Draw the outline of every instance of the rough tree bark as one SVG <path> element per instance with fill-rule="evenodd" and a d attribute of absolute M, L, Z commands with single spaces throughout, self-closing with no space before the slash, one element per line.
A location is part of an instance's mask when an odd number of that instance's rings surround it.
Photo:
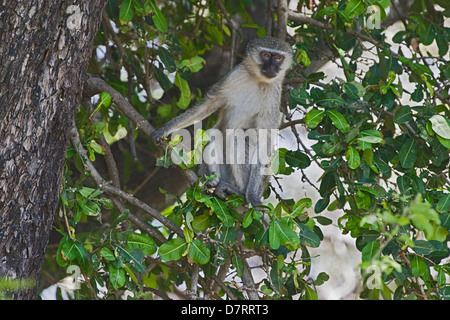
<path fill-rule="evenodd" d="M 31 278 L 38 281 L 49 234 L 57 206 L 63 165 L 68 141 L 68 135 L 74 108 L 81 96 L 83 80 L 92 51 L 93 39 L 97 31 L 107 0 L 23 0 L 15 1 L 1 1 L 0 8 L 0 277 L 23 278 Z M 33 299 L 37 297 L 37 287 L 30 290 L 23 290 L 15 294 L 14 299 Z"/>

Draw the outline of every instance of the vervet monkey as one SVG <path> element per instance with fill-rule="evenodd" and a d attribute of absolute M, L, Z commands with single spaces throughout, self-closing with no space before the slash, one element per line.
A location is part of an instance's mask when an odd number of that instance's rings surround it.
<path fill-rule="evenodd" d="M 167 123 L 151 134 L 153 138 L 158 144 L 164 136 L 198 122 L 219 110 L 218 120 L 215 126 L 222 134 L 222 142 L 216 136 L 215 152 L 221 153 L 222 163 L 202 164 L 200 172 L 207 175 L 215 174 L 216 178 L 209 182 L 209 186 L 215 188 L 215 193 L 222 198 L 229 194 L 240 194 L 245 196 L 247 202 L 253 205 L 261 204 L 261 198 L 270 176 L 266 174 L 261 174 L 261 170 L 270 167 L 270 163 L 262 163 L 257 156 L 259 148 L 272 150 L 273 146 L 268 136 L 270 129 L 278 129 L 281 119 L 280 105 L 283 80 L 286 72 L 291 65 L 293 53 L 292 48 L 285 42 L 279 39 L 270 37 L 256 38 L 248 43 L 244 60 L 232 70 L 219 82 L 213 86 L 207 94 L 204 101 L 196 105 Z M 236 163 L 231 160 L 228 151 L 240 142 L 238 138 L 245 139 L 246 153 L 240 156 L 246 160 Z M 234 143 L 223 148 L 223 143 L 227 134 L 232 133 L 231 129 L 248 132 L 251 130 L 259 134 L 236 134 L 233 139 Z M 266 147 L 261 144 L 269 143 Z M 265 139 L 260 138 L 266 134 Z"/>

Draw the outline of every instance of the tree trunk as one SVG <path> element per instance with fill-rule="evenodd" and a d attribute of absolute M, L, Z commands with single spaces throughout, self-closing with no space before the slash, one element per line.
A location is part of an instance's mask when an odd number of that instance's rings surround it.
<path fill-rule="evenodd" d="M 38 281 L 52 223 L 57 207 L 69 130 L 74 108 L 81 97 L 83 80 L 92 52 L 93 39 L 97 31 L 106 0 L 75 0 L 71 1 L 57 0 L 11 0 L 0 3 L 0 277 L 29 278 Z M 33 289 L 15 292 L 14 299 L 33 299 L 37 297 L 37 286 Z"/>

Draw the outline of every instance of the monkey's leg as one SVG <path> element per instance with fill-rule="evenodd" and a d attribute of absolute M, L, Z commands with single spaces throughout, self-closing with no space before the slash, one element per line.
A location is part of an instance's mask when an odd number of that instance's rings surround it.
<path fill-rule="evenodd" d="M 227 195 L 234 194 L 242 195 L 242 192 L 234 186 L 228 182 L 223 180 L 220 180 L 215 190 L 215 194 L 219 196 L 220 198 L 224 199 Z"/>
<path fill-rule="evenodd" d="M 267 166 L 262 165 L 259 163 L 251 166 L 251 170 L 246 190 L 245 195 L 247 202 L 253 205 L 262 205 L 261 199 L 262 195 L 267 184 L 271 176 L 265 174 L 264 170 Z"/>

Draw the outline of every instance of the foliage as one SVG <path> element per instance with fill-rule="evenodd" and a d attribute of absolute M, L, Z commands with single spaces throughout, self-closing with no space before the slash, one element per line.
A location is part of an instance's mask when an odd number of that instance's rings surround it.
<path fill-rule="evenodd" d="M 97 165 L 117 142 L 131 136 L 130 149 L 140 142 L 146 149 L 153 148 L 149 139 L 142 134 L 108 93 L 102 93 L 93 105 L 85 104 L 75 113 L 76 123 L 86 158 L 73 142 L 67 153 L 64 182 L 61 194 L 61 219 L 54 223 L 61 236 L 55 260 L 60 267 L 79 266 L 83 280 L 76 298 L 121 298 L 126 290 L 130 299 L 151 299 L 154 294 L 167 299 L 169 293 L 189 298 L 200 295 L 208 298 L 243 299 L 255 292 L 267 299 L 317 299 L 316 287 L 328 280 L 328 274 L 322 272 L 313 280 L 310 275 L 312 260 L 308 248 L 318 248 L 324 238 L 320 226 L 332 223 L 325 211 L 341 212 L 338 222 L 343 233 L 352 235 L 362 255 L 361 276 L 363 287 L 360 297 L 366 299 L 450 299 L 449 275 L 450 186 L 449 165 L 450 133 L 448 40 L 450 30 L 443 25 L 450 9 L 445 1 L 414 1 L 402 23 L 402 29 L 389 40 L 384 26 L 378 23 L 385 19 L 389 1 L 340 0 L 319 2 L 311 8 L 313 23 L 307 23 L 294 16 L 288 23 L 296 52 L 296 62 L 289 74 L 285 109 L 286 123 L 299 138 L 295 125 L 301 122 L 308 130 L 308 139 L 315 142 L 309 150 L 300 139 L 296 150 L 279 149 L 276 175 L 285 176 L 306 169 L 314 162 L 324 171 L 316 189 L 321 198 L 315 203 L 309 198 L 285 199 L 270 186 L 265 196 L 276 193 L 277 203 L 259 207 L 243 207 L 243 197 L 231 196 L 225 201 L 214 196 L 200 180 L 156 218 L 147 214 L 137 215 L 152 233 L 136 224 L 136 206 L 124 207 L 120 194 L 98 183 L 90 163 Z M 150 0 L 111 0 L 96 42 L 97 54 L 93 56 L 90 69 L 130 101 L 135 109 L 157 127 L 202 98 L 203 92 L 192 90 L 188 80 L 206 64 L 203 56 L 215 46 L 230 48 L 233 34 L 252 27 L 261 36 L 268 30 L 254 23 L 248 10 L 251 1 L 206 1 L 180 0 L 160 3 Z M 325 44 L 342 75 L 328 77 L 322 72 L 306 73 L 305 67 L 318 58 L 317 46 Z M 256 267 L 266 276 L 259 282 L 248 282 L 249 260 L 258 261 Z M 236 30 L 226 22 L 238 13 L 245 22 Z M 131 168 L 142 170 L 142 164 L 128 160 L 125 168 L 125 181 Z M 170 166 L 169 156 L 164 151 L 157 165 Z M 430 54 L 422 46 L 433 44 L 438 48 L 435 55 Z M 299 11 L 309 7 L 310 1 L 299 1 Z M 118 79 L 121 72 L 127 75 L 125 82 Z M 184 296 L 179 291 L 183 286 L 188 291 Z M 133 152 L 124 151 L 128 159 Z"/>
<path fill-rule="evenodd" d="M 15 279 L 7 277 L 2 277 L 4 278 L 0 278 L 0 300 L 10 300 L 13 295 L 13 293 L 22 290 L 35 288 L 36 284 L 34 280 L 26 278 L 27 279 Z"/>

